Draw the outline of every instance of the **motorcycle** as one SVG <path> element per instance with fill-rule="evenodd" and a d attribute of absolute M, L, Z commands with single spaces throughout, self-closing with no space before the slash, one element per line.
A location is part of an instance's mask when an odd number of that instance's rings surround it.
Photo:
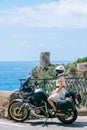
<path fill-rule="evenodd" d="M 48 96 L 49 96 L 43 88 L 38 88 L 34 87 L 36 88 L 31 89 L 33 88 L 29 89 L 32 91 L 26 93 L 24 92 L 20 92 L 22 96 L 21 98 L 14 99 L 9 105 L 8 109 L 8 113 L 11 119 L 12 119 L 19 122 L 25 121 L 25 120 L 30 118 L 31 119 L 30 117 L 32 116 L 32 118 L 46 118 L 45 124 L 48 118 L 55 118 L 55 117 L 59 119 L 62 123 L 69 124 L 73 123 L 77 118 L 78 113 L 77 112 L 76 103 L 75 99 L 78 100 L 78 101 L 79 104 L 82 101 L 79 101 L 79 97 L 77 93 L 72 91 L 73 92 L 67 92 L 65 96 L 65 99 L 61 99 L 56 103 L 55 103 L 57 111 L 56 111 L 55 115 L 52 115 L 53 108 L 50 105 L 47 100 Z"/>

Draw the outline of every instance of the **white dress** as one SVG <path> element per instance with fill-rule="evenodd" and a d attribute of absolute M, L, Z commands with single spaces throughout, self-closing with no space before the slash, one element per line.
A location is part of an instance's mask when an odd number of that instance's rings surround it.
<path fill-rule="evenodd" d="M 49 97 L 52 101 L 56 102 L 62 98 L 63 100 L 65 97 L 65 93 L 67 92 L 64 87 L 60 90 L 60 91 L 53 94 Z M 65 86 L 65 79 L 63 77 L 62 82 L 62 86 Z M 60 79 L 56 80 L 56 86 L 59 86 L 59 80 Z"/>

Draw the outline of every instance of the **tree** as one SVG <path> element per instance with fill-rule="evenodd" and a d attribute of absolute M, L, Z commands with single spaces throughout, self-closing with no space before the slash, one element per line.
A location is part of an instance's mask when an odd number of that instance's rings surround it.
<path fill-rule="evenodd" d="M 76 62 L 78 63 L 87 62 L 87 57 L 83 57 L 85 58 L 78 58 Z"/>

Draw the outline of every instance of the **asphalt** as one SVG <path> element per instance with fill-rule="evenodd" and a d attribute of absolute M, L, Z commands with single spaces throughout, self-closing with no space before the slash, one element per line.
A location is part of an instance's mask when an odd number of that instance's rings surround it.
<path fill-rule="evenodd" d="M 78 130 L 82 130 L 80 129 L 85 130 L 87 130 L 87 116 L 78 116 L 78 117 L 75 122 L 74 122 L 71 124 L 64 124 L 62 123 L 56 118 L 51 119 L 47 120 L 46 125 L 43 125 L 45 120 L 44 119 L 40 120 L 42 119 L 38 120 L 39 119 L 35 120 L 27 120 L 24 122 L 18 123 L 20 122 L 14 122 L 13 120 L 1 119 L 0 120 L 0 130 L 25 130 L 23 129 L 27 130 L 31 129 L 29 130 L 37 130 L 35 129 L 42 130 L 58 130 L 56 129 L 61 130 L 74 130 L 72 129 Z"/>

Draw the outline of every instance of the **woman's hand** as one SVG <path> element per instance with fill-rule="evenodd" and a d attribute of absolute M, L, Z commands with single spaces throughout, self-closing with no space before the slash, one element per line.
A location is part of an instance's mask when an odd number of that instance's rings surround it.
<path fill-rule="evenodd" d="M 53 94 L 56 92 L 54 91 L 52 92 L 50 93 Z"/>
<path fill-rule="evenodd" d="M 55 90 L 50 94 L 54 94 L 57 93 L 59 88 L 55 88 L 57 89 Z"/>

